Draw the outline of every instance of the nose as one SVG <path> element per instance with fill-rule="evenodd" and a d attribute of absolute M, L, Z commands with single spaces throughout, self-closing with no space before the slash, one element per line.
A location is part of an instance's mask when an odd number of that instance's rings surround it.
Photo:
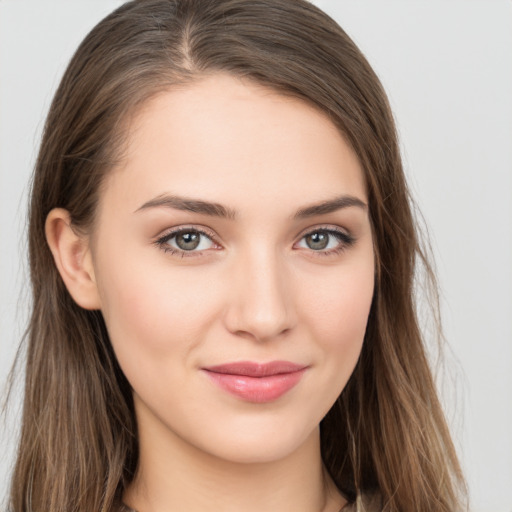
<path fill-rule="evenodd" d="M 229 285 L 230 291 L 225 320 L 227 329 L 236 335 L 260 341 L 271 340 L 291 330 L 296 322 L 296 317 L 291 287 L 284 263 L 271 251 L 261 251 L 247 254 L 240 258 L 232 271 Z"/>

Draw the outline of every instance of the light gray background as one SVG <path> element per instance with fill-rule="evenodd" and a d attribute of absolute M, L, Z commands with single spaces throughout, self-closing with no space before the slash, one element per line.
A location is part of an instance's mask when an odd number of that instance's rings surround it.
<path fill-rule="evenodd" d="M 456 442 L 468 477 L 474 512 L 512 512 L 512 275 L 512 2 L 504 0 L 429 0 L 374 1 L 318 0 L 317 4 L 336 18 L 367 56 L 381 78 L 389 94 L 401 136 L 405 164 L 410 183 L 430 229 L 442 292 L 442 307 L 446 336 L 452 349 L 446 362 L 448 377 L 441 388 Z M 63 69 L 80 40 L 95 23 L 121 2 L 112 0 L 0 0 L 0 379 L 4 383 L 26 318 L 26 272 L 23 268 L 26 251 L 23 233 L 27 185 L 37 149 L 44 117 Z M 16 402 L 10 423 L 0 433 L 0 496 L 5 493 L 13 443 L 12 425 L 17 423 Z"/>

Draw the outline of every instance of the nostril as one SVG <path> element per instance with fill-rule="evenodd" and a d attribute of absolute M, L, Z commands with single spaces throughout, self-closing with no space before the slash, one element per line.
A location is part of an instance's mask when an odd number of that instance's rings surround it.
<path fill-rule="evenodd" d="M 293 309 L 289 301 L 282 301 L 278 303 L 275 301 L 266 301 L 258 302 L 252 297 L 248 299 L 233 300 L 229 306 L 225 321 L 229 331 L 235 333 L 239 336 L 249 337 L 259 341 L 263 341 L 287 335 L 293 327 L 294 323 Z"/>

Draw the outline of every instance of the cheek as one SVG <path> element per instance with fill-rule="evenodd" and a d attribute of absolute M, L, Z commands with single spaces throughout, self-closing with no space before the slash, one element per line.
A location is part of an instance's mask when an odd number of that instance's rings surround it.
<path fill-rule="evenodd" d="M 325 283 L 323 287 L 319 287 L 308 293 L 305 298 L 306 305 L 304 309 L 310 320 L 310 324 L 315 331 L 317 340 L 323 344 L 330 345 L 333 349 L 363 339 L 373 295 L 374 286 L 373 271 L 341 273 Z"/>
<path fill-rule="evenodd" d="M 213 287 L 207 287 L 198 272 L 194 275 L 186 271 L 173 269 L 171 265 L 165 263 L 143 265 L 137 264 L 136 258 L 125 257 L 111 260 L 117 263 L 104 269 L 99 284 L 102 301 L 102 310 L 113 346 L 121 365 L 129 360 L 142 364 L 145 359 L 162 362 L 165 358 L 192 350 L 213 317 L 217 307 Z"/>
<path fill-rule="evenodd" d="M 321 286 L 312 286 L 302 290 L 300 297 L 302 305 L 301 309 L 310 338 L 314 340 L 318 358 L 324 368 L 318 384 L 326 390 L 326 403 L 329 408 L 345 386 L 356 365 L 362 349 L 374 288 L 373 259 L 369 259 L 365 264 L 348 266 L 332 273 L 329 279 L 324 279 Z"/>
<path fill-rule="evenodd" d="M 306 392 L 306 413 L 319 421 L 329 410 L 342 392 L 354 370 L 362 349 L 374 288 L 374 280 L 373 259 L 369 257 L 365 263 L 342 266 L 315 280 L 305 284 L 296 295 L 303 321 L 302 327 L 307 330 L 307 336 L 312 342 L 315 366 L 317 370 L 311 373 L 313 379 Z"/>

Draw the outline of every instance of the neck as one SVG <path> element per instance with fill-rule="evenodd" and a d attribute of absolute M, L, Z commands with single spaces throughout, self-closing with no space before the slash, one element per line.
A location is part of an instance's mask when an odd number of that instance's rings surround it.
<path fill-rule="evenodd" d="M 302 445 L 292 453 L 271 461 L 239 463 L 219 458 L 198 449 L 172 433 L 157 421 L 151 425 L 139 423 L 139 465 L 135 479 L 125 493 L 124 500 L 127 505 L 140 512 L 169 512 L 173 511 L 202 512 L 206 510 L 221 510 L 225 512 L 262 512 L 266 511 L 279 512 L 291 511 L 298 512 L 337 512 L 345 503 L 323 468 L 320 452 L 319 428 L 312 432 Z"/>

